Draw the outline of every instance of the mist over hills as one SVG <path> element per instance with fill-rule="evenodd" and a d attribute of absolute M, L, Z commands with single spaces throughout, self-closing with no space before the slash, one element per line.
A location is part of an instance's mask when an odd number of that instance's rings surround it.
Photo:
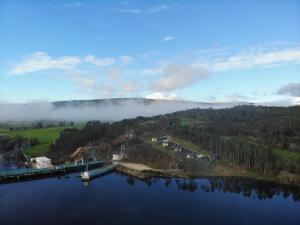
<path fill-rule="evenodd" d="M 216 109 L 233 107 L 239 105 L 250 104 L 242 102 L 230 103 L 214 103 L 198 102 L 178 100 L 162 100 L 139 98 L 114 98 L 110 99 L 75 100 L 67 101 L 45 102 L 25 103 L 27 104 L 0 103 L 0 122 L 11 121 L 19 122 L 26 121 L 50 120 L 81 121 L 97 120 L 106 121 L 113 121 L 140 116 L 150 116 L 174 112 L 176 111 L 194 108 L 212 108 Z"/>

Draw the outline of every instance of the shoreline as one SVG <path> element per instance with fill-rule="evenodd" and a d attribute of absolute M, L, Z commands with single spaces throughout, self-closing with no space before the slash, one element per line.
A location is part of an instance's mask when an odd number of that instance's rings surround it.
<path fill-rule="evenodd" d="M 140 179 L 146 179 L 154 177 L 177 178 L 187 178 L 191 179 L 204 178 L 214 178 L 227 177 L 238 178 L 253 179 L 259 181 L 263 181 L 275 183 L 281 185 L 289 185 L 297 187 L 300 187 L 300 180 L 296 180 L 286 179 L 280 179 L 280 174 L 276 177 L 273 178 L 261 176 L 240 175 L 218 174 L 211 172 L 212 173 L 207 172 L 194 174 L 189 174 L 182 170 L 176 169 L 165 170 L 152 168 L 143 164 L 136 163 L 122 162 L 118 162 L 118 166 L 116 167 L 116 171 L 119 172 L 128 174 L 128 175 L 136 177 Z"/>

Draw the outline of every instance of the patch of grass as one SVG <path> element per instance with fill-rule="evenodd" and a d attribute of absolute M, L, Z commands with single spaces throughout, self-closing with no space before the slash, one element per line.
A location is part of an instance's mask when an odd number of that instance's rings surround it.
<path fill-rule="evenodd" d="M 263 174 L 249 169 L 243 166 L 240 166 L 236 164 L 231 163 L 230 161 L 224 160 L 216 160 L 212 161 L 200 170 L 198 171 L 194 171 L 195 175 L 200 176 L 216 176 L 237 177 L 252 177 L 250 178 L 269 180 L 271 181 L 274 180 L 274 176 L 270 174 Z"/>
<path fill-rule="evenodd" d="M 39 142 L 38 144 L 25 150 L 25 154 L 32 157 L 41 156 L 48 152 L 50 148 L 50 146 L 59 136 L 61 131 L 69 127 L 56 127 L 54 128 L 46 128 L 38 129 L 30 128 L 25 130 L 13 131 L 8 131 L 2 132 L 3 135 L 12 136 L 10 137 L 20 136 L 28 138 L 36 138 L 40 141 Z M 83 126 L 75 126 L 74 127 L 80 128 Z"/>
<path fill-rule="evenodd" d="M 202 149 L 198 146 L 186 140 L 176 137 L 173 137 L 172 135 L 171 140 L 175 143 L 181 145 L 193 151 L 201 154 L 207 156 L 209 156 L 209 153 L 206 151 Z"/>
<path fill-rule="evenodd" d="M 0 128 L 0 134 L 2 134 L 9 131 L 10 130 Z"/>
<path fill-rule="evenodd" d="M 300 153 L 296 153 L 285 150 L 277 149 L 273 149 L 273 153 L 276 158 L 280 160 L 300 160 Z"/>
<path fill-rule="evenodd" d="M 180 122 L 181 126 L 188 126 L 199 123 L 201 121 L 195 120 L 197 119 L 186 117 L 184 117 L 180 119 Z"/>

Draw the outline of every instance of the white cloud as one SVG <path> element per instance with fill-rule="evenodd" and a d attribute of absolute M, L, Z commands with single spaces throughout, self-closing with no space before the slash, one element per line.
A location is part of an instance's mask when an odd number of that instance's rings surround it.
<path fill-rule="evenodd" d="M 168 42 L 176 39 L 175 38 L 174 36 L 165 36 L 162 40 L 162 42 Z"/>
<path fill-rule="evenodd" d="M 122 8 L 118 8 L 116 9 L 112 9 L 115 11 L 121 13 L 133 14 L 137 15 L 142 13 L 142 10 L 134 8 L 124 8 L 120 9 Z"/>
<path fill-rule="evenodd" d="M 31 54 L 24 58 L 22 62 L 14 66 L 11 70 L 12 74 L 22 74 L 39 71 L 43 70 L 54 69 L 70 69 L 74 68 L 81 63 L 81 59 L 79 57 L 67 56 L 53 58 L 50 56 L 45 52 L 36 52 Z"/>
<path fill-rule="evenodd" d="M 86 61 L 84 62 L 88 62 L 95 65 L 100 66 L 109 66 L 115 63 L 115 60 L 113 58 L 109 57 L 102 58 L 98 58 L 92 55 L 87 55 L 84 60 Z"/>
<path fill-rule="evenodd" d="M 185 87 L 193 84 L 199 80 L 203 79 L 207 77 L 208 73 L 205 69 L 195 67 L 188 65 L 169 65 L 164 68 L 163 75 L 159 80 L 151 84 L 151 89 L 158 92 L 164 91 L 168 91 L 173 90 L 185 88 Z"/>
<path fill-rule="evenodd" d="M 300 97 L 300 83 L 291 83 L 284 85 L 282 87 L 281 86 L 277 92 L 277 94 L 286 94 L 297 97 Z"/>
<path fill-rule="evenodd" d="M 79 2 L 72 2 L 74 3 L 67 4 L 66 7 L 80 7 L 84 4 L 83 3 Z"/>
<path fill-rule="evenodd" d="M 292 104 L 293 105 L 300 105 L 300 97 L 295 97 L 294 99 L 293 97 Z"/>
<path fill-rule="evenodd" d="M 144 12 L 152 13 L 156 13 L 171 9 L 172 8 L 180 8 L 180 5 L 178 3 L 170 4 L 165 4 L 163 3 L 159 5 L 153 7 L 148 10 L 145 10 Z M 116 8 L 112 10 L 121 13 L 133 14 L 138 15 L 144 13 L 142 12 L 144 11 L 138 8 Z"/>
<path fill-rule="evenodd" d="M 152 7 L 149 11 L 149 12 L 154 13 L 155 13 L 167 10 L 173 8 L 179 8 L 179 4 L 176 3 L 172 4 L 166 4 L 162 3 L 162 4 Z"/>
<path fill-rule="evenodd" d="M 129 55 L 123 55 L 125 56 L 120 56 L 119 58 L 123 63 L 128 64 L 132 62 L 133 61 L 133 57 L 132 57 Z"/>
<path fill-rule="evenodd" d="M 158 67 L 156 68 L 149 68 L 141 70 L 140 74 L 141 73 L 143 75 L 152 75 L 159 74 L 163 72 L 163 68 L 162 67 Z"/>
<path fill-rule="evenodd" d="M 140 55 L 142 57 L 140 58 L 146 59 L 152 56 L 156 55 L 160 53 L 160 51 L 154 50 L 156 51 L 151 51 L 145 52 Z"/>
<path fill-rule="evenodd" d="M 253 68 L 257 66 L 269 67 L 283 65 L 288 63 L 299 64 L 300 62 L 300 48 L 285 48 L 287 49 L 282 49 L 271 51 L 264 50 L 256 51 L 248 53 L 243 53 L 227 57 L 228 58 L 217 58 L 209 61 L 201 61 L 194 64 L 195 65 L 204 67 L 211 71 L 219 72 L 224 71 L 230 70 L 245 69 L 249 69 Z"/>
<path fill-rule="evenodd" d="M 171 93 L 169 94 L 161 92 L 155 92 L 153 93 L 152 93 L 146 96 L 145 98 L 150 99 L 158 99 L 173 100 L 178 99 L 178 97 L 176 93 Z"/>

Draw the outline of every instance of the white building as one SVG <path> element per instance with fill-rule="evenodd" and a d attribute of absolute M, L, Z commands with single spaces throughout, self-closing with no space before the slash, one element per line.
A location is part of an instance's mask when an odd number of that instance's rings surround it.
<path fill-rule="evenodd" d="M 119 153 L 113 153 L 112 156 L 112 160 L 117 161 L 124 159 L 126 157 L 125 150 L 125 145 L 123 144 L 122 146 L 121 144 L 120 151 L 116 151 Z"/>
<path fill-rule="evenodd" d="M 54 166 L 51 163 L 51 159 L 50 159 L 46 157 L 35 157 L 37 158 L 33 158 L 32 157 L 31 162 L 33 162 L 35 167 L 39 169 L 46 168 L 50 168 Z"/>
<path fill-rule="evenodd" d="M 123 154 L 112 154 L 112 160 L 117 161 L 122 160 L 124 156 Z"/>

